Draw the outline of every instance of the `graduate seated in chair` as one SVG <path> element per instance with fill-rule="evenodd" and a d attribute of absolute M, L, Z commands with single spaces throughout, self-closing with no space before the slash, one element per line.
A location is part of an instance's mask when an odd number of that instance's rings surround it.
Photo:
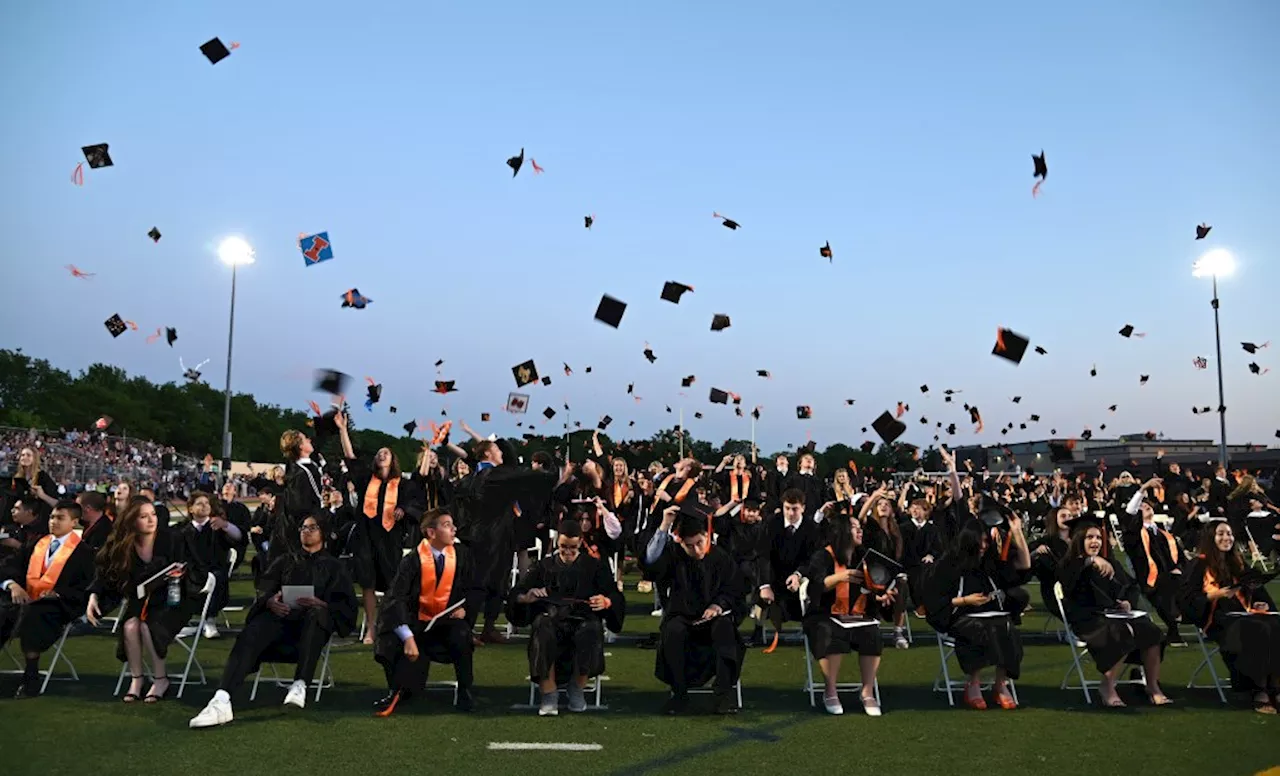
<path fill-rule="evenodd" d="M 536 562 L 512 590 L 507 612 L 509 620 L 518 627 L 531 626 L 528 652 L 530 679 L 539 685 L 542 694 L 538 716 L 558 715 L 558 680 L 567 680 L 568 709 L 573 712 L 584 712 L 587 707 L 584 689 L 590 677 L 599 676 L 604 670 L 604 628 L 620 633 L 625 615 L 625 601 L 614 580 L 607 563 L 582 551 L 583 536 L 580 521 L 570 518 L 559 523 L 556 552 Z"/>
<path fill-rule="evenodd" d="M 41 687 L 39 665 L 41 654 L 57 644 L 65 627 L 83 613 L 93 569 L 92 551 L 75 556 L 78 563 L 71 560 L 82 540 L 72 531 L 81 513 L 80 505 L 70 501 L 60 501 L 53 509 L 48 521 L 49 532 L 29 547 L 29 551 L 10 557 L 0 571 L 0 648 L 16 633 L 25 659 L 23 675 L 15 696 L 19 699 L 38 697 Z"/>
<path fill-rule="evenodd" d="M 1159 478 L 1153 478 L 1142 485 L 1125 507 L 1126 515 L 1121 518 L 1123 527 L 1122 540 L 1145 598 L 1150 602 L 1167 626 L 1166 642 L 1171 646 L 1182 647 L 1187 645 L 1177 629 L 1181 620 L 1177 599 L 1182 580 L 1181 553 L 1172 534 L 1154 521 L 1156 501 L 1148 492 L 1161 484 Z"/>
<path fill-rule="evenodd" d="M 714 711 L 719 714 L 732 714 L 738 711 L 733 691 L 740 675 L 745 648 L 737 628 L 746 595 L 739 572 L 728 552 L 711 544 L 708 528 L 708 514 L 691 501 L 665 508 L 661 525 L 647 545 L 641 564 L 656 586 L 667 590 L 654 676 L 671 687 L 671 696 L 662 709 L 667 714 L 677 714 L 687 710 L 689 689 L 700 687 L 713 677 Z M 677 537 L 673 543 L 670 530 L 675 525 Z"/>
<path fill-rule="evenodd" d="M 466 609 L 468 600 L 483 600 L 486 591 L 477 587 L 474 565 L 466 548 L 454 543 L 456 533 L 452 516 L 444 510 L 436 509 L 425 513 L 419 525 L 424 538 L 417 548 L 402 558 L 380 614 L 374 656 L 385 670 L 389 693 L 375 704 L 375 716 L 387 717 L 425 688 L 430 662 L 453 663 L 457 680 L 456 709 L 466 712 L 473 710 L 473 641 Z"/>
<path fill-rule="evenodd" d="M 258 594 L 247 615 L 244 627 L 231 651 L 217 691 L 203 710 L 189 721 L 189 728 L 205 728 L 226 724 L 234 720 L 230 694 L 265 662 L 296 662 L 294 679 L 286 694 L 284 705 L 303 708 L 321 656 L 332 635 L 344 636 L 352 631 L 357 607 L 353 584 L 344 563 L 326 552 L 327 529 L 320 516 L 308 515 L 299 527 L 301 552 L 280 556 L 266 569 L 257 584 Z M 291 599 L 286 599 L 286 588 L 290 588 Z"/>
<path fill-rule="evenodd" d="M 764 652 L 771 653 L 777 648 L 784 622 L 801 620 L 800 602 L 798 593 L 801 580 L 805 576 L 804 565 L 820 547 L 819 529 L 817 523 L 806 515 L 806 496 L 800 489 L 790 488 L 781 493 L 781 514 L 770 518 L 767 526 L 769 547 L 759 583 L 758 593 L 764 617 L 774 626 L 774 639 Z"/>
<path fill-rule="evenodd" d="M 1107 540 L 1100 518 L 1085 516 L 1074 520 L 1071 541 L 1057 573 L 1063 589 L 1063 608 L 1073 633 L 1084 642 L 1103 677 L 1099 688 L 1104 707 L 1116 708 L 1125 706 L 1116 691 L 1117 680 L 1127 664 L 1142 664 L 1145 670 L 1146 691 L 1152 705 L 1166 705 L 1172 702 L 1161 690 L 1159 682 L 1164 632 L 1145 614 L 1135 615 L 1138 610 L 1139 592 L 1137 584 L 1117 563 L 1113 564 L 1101 556 Z"/>
<path fill-rule="evenodd" d="M 876 678 L 883 647 L 878 622 L 882 615 L 893 611 L 893 599 L 906 592 L 895 588 L 896 576 L 901 566 L 863 545 L 863 533 L 860 518 L 833 507 L 823 523 L 829 544 L 815 552 L 807 565 L 809 606 L 803 623 L 812 655 L 818 661 L 825 679 L 824 708 L 830 715 L 844 714 L 837 687 L 839 672 L 844 655 L 857 652 L 861 675 L 861 703 L 868 716 L 881 716 L 880 704 L 875 694 Z"/>

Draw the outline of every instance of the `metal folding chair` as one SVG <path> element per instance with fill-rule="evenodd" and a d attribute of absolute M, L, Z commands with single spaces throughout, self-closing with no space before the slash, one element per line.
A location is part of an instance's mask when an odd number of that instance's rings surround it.
<path fill-rule="evenodd" d="M 78 673 L 73 663 L 64 651 L 66 641 L 72 629 L 76 623 L 74 621 L 65 626 L 55 646 L 47 668 L 38 670 L 43 679 L 40 690 L 42 695 L 47 689 L 49 682 L 55 678 L 59 681 L 79 681 Z M 5 646 L 5 653 L 14 664 L 16 669 L 0 671 L 0 674 L 11 675 L 22 675 L 24 671 L 23 663 L 18 660 L 10 650 L 9 644 Z M 55 676 L 55 670 L 60 660 L 67 666 L 70 676 Z"/>
<path fill-rule="evenodd" d="M 806 674 L 806 682 L 803 689 L 808 695 L 811 707 L 816 707 L 816 698 L 818 693 L 825 693 L 825 685 L 818 685 L 815 681 L 813 667 L 814 659 L 811 654 L 808 636 L 804 633 L 803 646 L 805 652 Z M 837 693 L 853 692 L 860 694 L 864 684 L 860 682 L 837 682 L 836 687 Z M 801 582 L 800 595 L 802 618 L 807 612 L 809 579 L 805 579 Z M 872 690 L 878 704 L 880 700 L 880 690 L 877 677 Z M 869 620 L 865 625 L 859 625 L 854 627 L 866 627 L 877 626 L 874 621 Z"/>
<path fill-rule="evenodd" d="M 936 677 L 932 688 L 934 692 L 946 692 L 949 706 L 955 707 L 954 694 L 956 690 L 963 691 L 967 685 L 967 680 L 955 680 L 951 678 L 949 670 L 948 661 L 955 653 L 955 641 L 945 633 L 935 632 L 940 658 L 940 669 Z M 1008 679 L 1006 683 L 1013 701 L 1018 702 L 1016 685 L 1013 679 Z M 979 688 L 984 691 L 990 690 L 995 682 L 981 682 Z"/>
<path fill-rule="evenodd" d="M 606 676 L 589 677 L 583 693 L 593 700 L 587 704 L 586 711 L 607 711 L 609 706 L 602 704 L 602 683 L 610 678 Z M 538 684 L 529 679 L 529 699 L 527 704 L 518 704 L 511 706 L 512 710 L 520 710 L 527 711 L 539 708 L 539 700 L 540 692 Z M 567 683 L 558 683 L 558 695 L 566 695 L 568 688 Z"/>
<path fill-rule="evenodd" d="M 186 651 L 187 659 L 179 683 L 176 698 L 181 698 L 189 681 L 189 677 L 193 664 L 199 673 L 199 685 L 207 684 L 207 677 L 201 664 L 196 658 L 196 651 L 204 629 L 212 599 L 216 586 L 216 579 L 213 574 L 209 574 L 201 591 L 205 595 L 201 613 L 193 634 L 187 638 L 181 635 L 175 637 L 174 643 Z M 114 694 L 119 695 L 128 671 L 128 662 L 122 662 Z M 154 674 L 144 658 L 144 673 L 154 680 Z"/>
<path fill-rule="evenodd" d="M 332 635 L 321 652 L 320 661 L 316 677 L 312 679 L 309 687 L 315 690 L 314 701 L 319 702 L 323 690 L 333 687 L 336 683 L 330 662 L 330 653 L 333 641 Z M 256 671 L 249 698 L 250 702 L 255 700 L 259 685 L 264 670 L 270 670 L 271 676 L 266 679 L 279 688 L 289 688 L 294 680 L 281 677 L 275 663 L 264 661 Z"/>
<path fill-rule="evenodd" d="M 1213 663 L 1213 657 L 1220 655 L 1220 647 L 1215 644 L 1213 648 L 1209 649 L 1202 630 L 1198 626 L 1195 630 L 1196 639 L 1202 655 L 1202 659 L 1192 673 L 1186 687 L 1190 689 L 1215 689 L 1222 703 L 1227 705 L 1228 701 L 1223 687 L 1223 683 Z M 1207 669 L 1213 680 L 1213 684 L 1198 684 L 1197 680 L 1200 674 Z"/>
<path fill-rule="evenodd" d="M 219 614 L 221 618 L 224 630 L 231 633 L 239 632 L 232 628 L 231 624 L 227 616 L 228 612 L 241 613 L 245 611 L 244 605 L 229 605 L 223 607 Z M 234 548 L 230 548 L 228 555 L 228 584 L 230 584 L 230 574 L 235 565 L 238 558 L 238 551 Z"/>
<path fill-rule="evenodd" d="M 1091 703 L 1090 688 L 1100 687 L 1100 680 L 1086 679 L 1081 659 L 1087 658 L 1086 644 L 1074 634 L 1066 620 L 1065 608 L 1063 602 L 1064 592 L 1060 582 L 1055 582 L 1054 593 L 1057 606 L 1062 619 L 1066 642 L 1071 650 L 1072 664 L 1067 670 L 1060 685 L 1060 689 L 1082 689 L 1086 703 Z M 1116 685 L 1136 685 L 1145 686 L 1146 682 L 1145 668 L 1138 666 L 1138 678 L 1123 678 L 1118 680 Z M 1069 684 L 1073 670 L 1081 681 L 1079 685 Z"/>

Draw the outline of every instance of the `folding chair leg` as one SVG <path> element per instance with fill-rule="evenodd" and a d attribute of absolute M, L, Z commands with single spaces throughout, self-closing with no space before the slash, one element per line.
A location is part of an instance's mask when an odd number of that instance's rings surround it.
<path fill-rule="evenodd" d="M 319 679 L 316 684 L 315 701 L 319 702 L 323 690 L 328 679 L 332 679 L 329 666 L 330 658 L 330 642 L 325 645 L 321 661 L 321 665 L 318 673 Z"/>
<path fill-rule="evenodd" d="M 45 672 L 40 691 L 42 695 L 47 688 L 60 659 L 67 664 L 68 669 L 71 674 L 71 680 L 79 681 L 78 673 L 72 661 L 64 655 L 65 644 L 70 631 L 70 624 L 64 628 L 50 661 L 48 668 Z"/>

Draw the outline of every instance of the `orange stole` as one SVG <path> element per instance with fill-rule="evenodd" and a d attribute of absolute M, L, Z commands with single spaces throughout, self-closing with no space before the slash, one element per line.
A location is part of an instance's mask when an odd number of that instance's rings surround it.
<path fill-rule="evenodd" d="M 730 471 L 728 476 L 730 485 L 730 500 L 736 502 L 742 501 L 746 499 L 750 489 L 751 477 L 750 473 L 745 471 L 740 474 L 735 471 Z"/>
<path fill-rule="evenodd" d="M 456 569 L 456 549 L 451 545 L 444 549 L 444 569 L 440 579 L 436 580 L 434 555 L 428 542 L 424 540 L 417 546 L 421 572 L 418 618 L 424 621 L 429 620 L 443 611 L 448 607 Z"/>
<path fill-rule="evenodd" d="M 395 522 L 395 512 L 397 507 L 400 478 L 386 480 L 386 489 L 381 516 L 381 520 L 384 530 L 390 531 Z M 374 474 L 370 480 L 365 492 L 363 504 L 363 513 L 367 518 L 372 519 L 378 516 L 377 503 L 381 484 L 383 480 Z"/>
<path fill-rule="evenodd" d="M 37 542 L 29 560 L 26 577 L 26 591 L 33 600 L 37 600 L 53 589 L 68 558 L 82 539 L 72 531 L 63 538 L 49 565 L 45 568 L 45 558 L 53 536 L 48 534 Z"/>
<path fill-rule="evenodd" d="M 629 490 L 627 483 L 624 481 L 619 483 L 615 480 L 613 487 L 613 501 L 612 505 L 615 510 L 621 507 L 628 494 Z"/>
<path fill-rule="evenodd" d="M 691 478 L 685 480 L 681 487 L 673 499 L 673 503 L 678 504 L 682 503 L 692 489 L 695 483 L 695 479 Z M 666 492 L 667 487 L 676 476 L 673 474 L 667 476 L 663 481 L 659 488 L 659 492 Z"/>
<path fill-rule="evenodd" d="M 1213 575 L 1212 571 L 1206 567 L 1203 584 L 1203 589 L 1206 594 L 1210 594 L 1216 592 L 1221 589 Z M 1206 632 L 1212 625 L 1214 616 L 1220 599 L 1216 599 L 1211 602 L 1209 614 L 1204 629 Z M 1246 612 L 1250 610 L 1250 606 L 1248 601 L 1241 590 L 1237 588 L 1235 596 L 1242 605 Z"/>
<path fill-rule="evenodd" d="M 850 615 L 850 582 L 839 582 L 835 588 L 836 594 L 836 600 L 831 610 L 832 615 Z M 837 558 L 832 547 L 828 545 L 825 549 L 832 559 L 834 566 L 834 573 L 839 574 L 845 571 L 846 567 Z M 860 607 L 865 610 L 864 596 L 860 596 L 858 606 L 854 607 L 856 613 L 861 614 L 861 611 L 856 611 Z"/>
<path fill-rule="evenodd" d="M 1154 587 L 1158 577 L 1158 568 L 1151 554 L 1150 543 L 1150 533 L 1145 526 L 1141 530 L 1141 541 L 1148 564 L 1148 571 L 1146 582 L 1147 587 Z M 1173 537 L 1162 529 L 1156 529 L 1162 533 L 1167 541 L 1172 561 L 1176 565 L 1179 558 L 1176 542 Z"/>

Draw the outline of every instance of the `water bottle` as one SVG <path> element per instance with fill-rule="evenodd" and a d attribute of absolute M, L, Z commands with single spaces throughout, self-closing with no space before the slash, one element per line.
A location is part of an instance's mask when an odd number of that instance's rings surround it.
<path fill-rule="evenodd" d="M 175 607 L 181 604 L 181 597 L 180 578 L 171 576 L 168 581 L 167 594 L 167 606 Z"/>

